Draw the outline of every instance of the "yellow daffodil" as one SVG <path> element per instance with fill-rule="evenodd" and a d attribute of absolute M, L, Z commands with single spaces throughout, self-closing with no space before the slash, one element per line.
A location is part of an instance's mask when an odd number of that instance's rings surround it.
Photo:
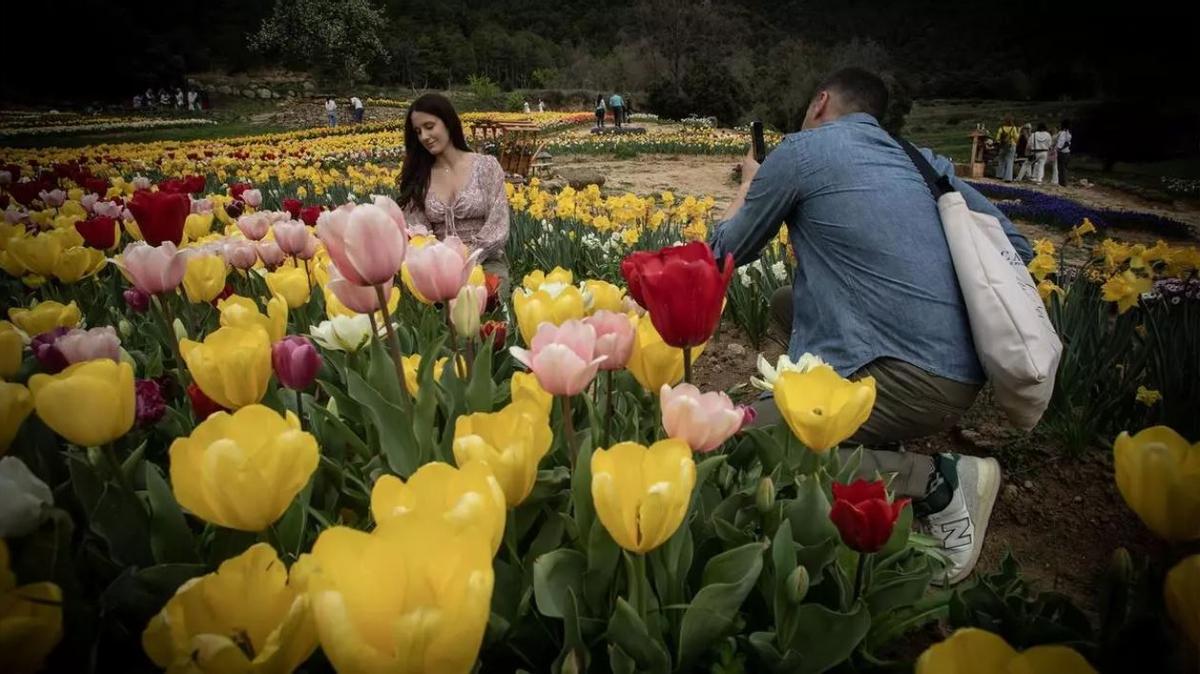
<path fill-rule="evenodd" d="M 431 517 L 453 532 L 473 533 L 490 541 L 493 555 L 498 550 L 503 536 L 506 517 L 506 500 L 503 491 L 489 466 L 485 462 L 473 461 L 459 468 L 440 462 L 431 462 L 422 466 L 406 481 L 391 475 L 383 475 L 376 482 L 371 493 L 371 512 L 377 524 L 383 528 L 396 520 L 413 517 Z"/>
<path fill-rule="evenodd" d="M 0 457 L 8 450 L 23 422 L 33 409 L 34 405 L 30 391 L 24 385 L 0 381 Z"/>
<path fill-rule="evenodd" d="M 256 324 L 248 327 L 223 327 L 208 335 L 202 343 L 186 339 L 180 342 L 180 352 L 197 386 L 213 401 L 228 409 L 234 409 L 260 402 L 264 396 L 272 373 L 271 354 L 271 342 L 266 330 Z"/>
<path fill-rule="evenodd" d="M 101 446 L 122 437 L 132 428 L 135 419 L 136 403 L 133 369 L 128 362 L 118 363 L 107 358 L 77 363 L 54 375 L 36 374 L 29 379 L 29 387 L 38 417 L 56 433 L 72 443 L 84 447 Z"/>
<path fill-rule="evenodd" d="M 619 313 L 623 311 L 624 289 L 602 280 L 585 280 L 582 285 L 588 316 L 598 311 L 605 310 Z"/>
<path fill-rule="evenodd" d="M 34 674 L 42 669 L 44 661 L 61 640 L 63 632 L 62 617 L 62 592 L 58 585 L 46 581 L 18 586 L 10 565 L 9 550 L 3 539 L 0 539 L 0 671 L 10 674 Z"/>
<path fill-rule="evenodd" d="M 0 321 L 0 379 L 11 379 L 19 372 L 23 358 L 24 341 L 21 334 L 10 321 Z"/>
<path fill-rule="evenodd" d="M 1036 646 L 1020 653 L 1007 644 L 1000 636 L 978 628 L 963 628 L 956 631 L 947 639 L 928 648 L 918 659 L 915 668 L 916 674 L 1093 674 L 1097 671 L 1078 653 L 1069 647 L 1057 645 Z"/>
<path fill-rule="evenodd" d="M 217 306 L 220 313 L 220 324 L 224 327 L 240 327 L 247 328 L 255 326 L 261 327 L 266 331 L 271 343 L 281 340 L 286 334 L 288 313 L 286 300 L 276 295 L 267 302 L 267 315 L 262 314 L 254 301 L 246 297 L 234 295 L 220 301 Z"/>
<path fill-rule="evenodd" d="M 480 413 L 459 416 L 456 420 L 453 451 L 456 463 L 461 467 L 473 461 L 485 462 L 491 468 L 504 493 L 509 508 L 514 508 L 528 497 L 536 479 L 539 462 L 549 450 L 552 439 L 548 416 L 532 402 L 518 401 L 495 413 Z"/>
<path fill-rule="evenodd" d="M 532 403 L 548 417 L 551 412 L 553 401 L 553 395 L 543 389 L 534 374 L 530 372 L 516 371 L 510 381 L 511 399 L 515 402 L 523 400 Z"/>
<path fill-rule="evenodd" d="M 872 411 L 876 395 L 875 379 L 868 377 L 855 381 L 844 379 L 828 365 L 818 365 L 805 372 L 788 371 L 780 374 L 774 387 L 774 398 L 781 415 L 798 438 L 812 451 L 824 453 L 850 437 L 866 422 Z"/>
<path fill-rule="evenodd" d="M 1175 624 L 1196 649 L 1200 649 L 1200 554 L 1194 554 L 1178 563 L 1168 572 L 1164 587 L 1165 601 L 1168 613 Z"/>
<path fill-rule="evenodd" d="M 295 582 L 289 582 L 288 572 L 273 548 L 264 543 L 257 543 L 236 557 L 223 561 L 217 571 L 184 583 L 148 625 L 142 635 L 143 649 L 154 663 L 168 671 L 201 674 L 224 674 L 230 672 L 249 674 L 284 674 L 294 671 L 316 650 L 317 642 L 308 596 Z"/>
<path fill-rule="evenodd" d="M 517 317 L 518 326 L 525 344 L 529 345 L 540 324 L 546 322 L 559 325 L 569 320 L 583 319 L 585 315 L 584 297 L 579 288 L 570 285 L 547 281 L 534 291 L 518 288 L 513 292 L 513 310 Z"/>
<path fill-rule="evenodd" d="M 31 308 L 11 308 L 8 312 L 9 319 L 31 338 L 59 327 L 73 328 L 78 326 L 82 319 L 80 311 L 74 300 L 65 305 L 55 301 L 44 301 Z"/>
<path fill-rule="evenodd" d="M 1033 248 L 1035 255 L 1045 255 L 1052 256 L 1056 254 L 1056 249 L 1053 243 L 1047 239 L 1037 239 L 1034 241 Z"/>
<path fill-rule="evenodd" d="M 522 286 L 526 289 L 532 292 L 537 290 L 547 283 L 555 283 L 565 285 L 572 285 L 574 282 L 573 272 L 556 266 L 549 274 L 542 270 L 535 270 L 526 275 L 522 281 Z"/>
<path fill-rule="evenodd" d="M 626 367 L 638 382 L 648 391 L 656 393 L 665 385 L 672 386 L 682 380 L 684 373 L 683 350 L 667 345 L 654 327 L 648 316 L 642 316 L 637 322 L 632 351 Z M 698 359 L 706 345 L 693 348 L 693 358 Z"/>
<path fill-rule="evenodd" d="M 1135 305 L 1143 293 L 1149 292 L 1152 286 L 1150 279 L 1139 276 L 1128 270 L 1111 277 L 1102 286 L 1103 297 L 1105 301 L 1117 303 L 1118 313 L 1123 314 Z"/>
<path fill-rule="evenodd" d="M 182 283 L 186 295 L 190 303 L 208 303 L 215 299 L 224 289 L 228 272 L 228 268 L 223 258 L 216 255 L 196 255 L 187 260 L 186 269 Z"/>
<path fill-rule="evenodd" d="M 267 285 L 273 294 L 284 298 L 289 309 L 298 309 L 307 305 L 310 295 L 310 287 L 308 281 L 308 276 L 303 268 L 289 267 L 281 267 L 275 271 L 268 273 L 266 277 Z"/>
<path fill-rule="evenodd" d="M 1148 407 L 1155 405 L 1162 399 L 1161 393 L 1157 390 L 1153 389 L 1149 389 L 1144 386 L 1139 386 L 1135 397 L 1136 401 Z"/>
<path fill-rule="evenodd" d="M 300 490 L 306 485 L 317 466 L 319 455 L 316 439 L 311 434 L 301 431 L 298 418 L 290 411 L 284 416 L 267 407 L 255 404 L 246 406 L 232 413 L 216 412 L 200 423 L 189 436 L 177 438 L 170 446 L 170 477 L 176 498 L 180 505 L 207 522 L 242 531 L 263 531 L 282 516 Z"/>
<path fill-rule="evenodd" d="M 1039 295 L 1044 302 L 1049 302 L 1052 295 L 1057 294 L 1061 297 L 1065 294 L 1062 288 L 1050 280 L 1046 279 L 1039 282 L 1037 288 Z"/>
<path fill-rule="evenodd" d="M 1031 274 L 1036 280 L 1040 281 L 1044 280 L 1046 276 L 1058 272 L 1058 265 L 1057 261 L 1051 254 L 1039 253 L 1032 260 L 1029 264 L 1028 268 Z"/>
<path fill-rule="evenodd" d="M 1156 535 L 1170 542 L 1184 542 L 1200 538 L 1200 489 L 1195 488 L 1200 482 L 1200 443 L 1192 444 L 1167 426 L 1155 426 L 1143 430 L 1132 436 L 1123 431 L 1114 442 L 1114 464 L 1116 483 L 1121 494 L 1128 505 Z"/>
<path fill-rule="evenodd" d="M 684 440 L 666 439 L 648 447 L 632 442 L 622 442 L 608 449 L 596 449 L 591 458 L 592 483 L 591 488 L 597 516 L 616 543 L 629 552 L 645 554 L 665 543 L 680 526 L 687 512 L 696 477 L 696 469 L 690 448 Z"/>
<path fill-rule="evenodd" d="M 293 566 L 293 578 L 300 574 L 308 588 L 315 624 L 322 648 L 335 670 L 360 674 L 468 674 L 475 665 L 489 617 L 494 580 L 491 550 L 487 538 L 467 533 L 457 535 L 432 518 L 402 518 L 369 534 L 340 525 L 321 532 L 311 552 Z"/>

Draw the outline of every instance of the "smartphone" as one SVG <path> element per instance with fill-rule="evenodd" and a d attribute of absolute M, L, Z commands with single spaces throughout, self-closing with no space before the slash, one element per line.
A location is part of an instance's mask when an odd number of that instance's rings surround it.
<path fill-rule="evenodd" d="M 766 152 L 763 125 L 761 121 L 756 120 L 751 122 L 751 128 L 753 147 L 753 152 L 755 160 L 761 164 L 765 157 Z"/>

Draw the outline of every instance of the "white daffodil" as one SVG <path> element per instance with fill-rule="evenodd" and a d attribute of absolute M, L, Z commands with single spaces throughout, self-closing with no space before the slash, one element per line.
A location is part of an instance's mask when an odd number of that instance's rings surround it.
<path fill-rule="evenodd" d="M 791 361 L 787 354 L 781 355 L 774 367 L 760 353 L 757 362 L 758 371 L 762 375 L 762 379 L 751 377 L 751 384 L 764 391 L 773 391 L 776 381 L 781 373 L 791 371 L 805 373 L 817 366 L 827 364 L 820 357 L 809 353 L 803 353 L 796 362 Z"/>

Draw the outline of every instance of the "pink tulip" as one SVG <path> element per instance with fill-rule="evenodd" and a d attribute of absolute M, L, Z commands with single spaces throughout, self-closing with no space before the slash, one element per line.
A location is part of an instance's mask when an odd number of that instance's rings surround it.
<path fill-rule="evenodd" d="M 138 176 L 132 179 L 131 183 L 134 187 L 135 191 L 149 190 L 152 184 L 149 178 L 142 176 Z"/>
<path fill-rule="evenodd" d="M 223 255 L 226 261 L 230 266 L 243 271 L 251 269 L 258 262 L 258 252 L 254 243 L 249 241 L 236 239 L 231 239 L 226 242 L 223 253 Z"/>
<path fill-rule="evenodd" d="M 318 221 L 317 234 L 326 247 L 331 259 L 344 278 L 358 285 L 373 286 L 393 279 L 404 260 L 407 246 L 406 236 L 398 225 L 384 209 L 374 205 L 359 205 L 348 209 L 344 207 L 322 214 Z"/>
<path fill-rule="evenodd" d="M 61 189 L 54 189 L 49 191 L 41 190 L 38 195 L 44 204 L 49 207 L 56 208 L 61 206 L 66 202 L 67 193 Z"/>
<path fill-rule="evenodd" d="M 320 244 L 319 239 L 310 232 L 306 238 L 305 247 L 301 252 L 297 253 L 297 257 L 303 260 L 310 260 L 315 257 Z"/>
<path fill-rule="evenodd" d="M 660 391 L 663 427 L 669 437 L 683 440 L 696 452 L 709 452 L 717 448 L 742 427 L 745 417 L 743 410 L 735 406 L 724 392 L 708 392 L 702 394 L 696 386 L 682 383 L 673 388 L 665 384 Z"/>
<path fill-rule="evenodd" d="M 213 212 L 213 205 L 211 199 L 207 198 L 195 200 L 191 201 L 191 213 L 196 214 L 207 214 Z"/>
<path fill-rule="evenodd" d="M 406 261 L 416 290 L 424 297 L 433 302 L 445 302 L 455 297 L 467 281 L 482 251 L 478 250 L 468 255 L 466 247 L 458 237 L 451 236 L 442 241 L 411 250 Z"/>
<path fill-rule="evenodd" d="M 92 212 L 96 215 L 119 219 L 123 217 L 124 206 L 114 201 L 97 201 L 92 207 Z"/>
<path fill-rule="evenodd" d="M 273 368 L 280 382 L 287 388 L 294 390 L 303 390 L 308 388 L 314 381 L 322 366 L 321 356 L 313 345 L 307 338 L 297 335 L 290 335 L 275 343 L 272 348 L 272 360 Z"/>
<path fill-rule="evenodd" d="M 257 208 L 262 204 L 262 195 L 260 190 L 256 189 L 247 189 L 242 194 L 242 200 L 248 205 L 252 207 Z"/>
<path fill-rule="evenodd" d="M 80 203 L 83 208 L 90 213 L 92 212 L 96 204 L 100 200 L 100 196 L 94 193 L 89 193 L 80 198 Z"/>
<path fill-rule="evenodd" d="M 256 244 L 257 254 L 267 268 L 273 269 L 279 266 L 285 260 L 285 254 L 277 243 L 269 241 L 261 241 Z"/>
<path fill-rule="evenodd" d="M 622 299 L 622 308 L 625 313 L 636 313 L 639 317 L 646 315 L 646 310 L 639 305 L 631 296 L 627 295 Z"/>
<path fill-rule="evenodd" d="M 396 202 L 389 197 L 381 195 L 373 195 L 373 204 L 386 212 L 398 226 L 403 233 L 407 231 L 405 218 L 402 210 Z"/>
<path fill-rule="evenodd" d="M 14 224 L 28 220 L 28 212 L 11 204 L 4 212 L 4 219 L 7 224 Z"/>
<path fill-rule="evenodd" d="M 600 309 L 593 316 L 583 319 L 584 323 L 593 327 L 597 333 L 596 346 L 596 354 L 607 356 L 599 368 L 603 370 L 619 370 L 624 368 L 631 354 L 635 335 L 634 324 L 627 315 Z"/>
<path fill-rule="evenodd" d="M 155 295 L 173 291 L 180 285 L 186 269 L 187 255 L 177 249 L 174 243 L 167 241 L 158 246 L 151 246 L 143 242 L 133 242 L 125 248 L 118 265 L 125 275 L 135 287 L 150 295 Z"/>
<path fill-rule="evenodd" d="M 538 328 L 529 350 L 514 346 L 510 348 L 510 353 L 533 372 L 542 388 L 553 395 L 576 395 L 582 392 L 594 378 L 600 364 L 605 360 L 605 356 L 595 356 L 596 334 L 594 328 L 576 320 L 569 320 L 558 326 L 543 322 Z"/>
<path fill-rule="evenodd" d="M 54 346 L 65 358 L 68 363 L 72 364 L 90 360 L 106 358 L 115 361 L 120 362 L 120 341 L 113 326 L 104 326 L 88 330 L 74 329 L 54 341 Z"/>
<path fill-rule="evenodd" d="M 339 301 L 349 309 L 358 313 L 373 313 L 380 309 L 376 287 L 358 285 L 353 283 L 341 276 L 336 267 L 331 267 L 329 280 L 326 285 Z M 382 284 L 385 298 L 391 298 L 393 282 L 389 280 Z"/>
<path fill-rule="evenodd" d="M 311 235 L 307 227 L 302 221 L 288 221 L 276 222 L 273 226 L 274 238 L 279 247 L 285 254 L 294 256 L 304 251 Z"/>
<path fill-rule="evenodd" d="M 270 226 L 269 220 L 262 214 L 254 213 L 256 214 L 243 215 L 238 218 L 237 223 L 238 228 L 246 238 L 255 241 L 260 241 L 265 237 Z"/>

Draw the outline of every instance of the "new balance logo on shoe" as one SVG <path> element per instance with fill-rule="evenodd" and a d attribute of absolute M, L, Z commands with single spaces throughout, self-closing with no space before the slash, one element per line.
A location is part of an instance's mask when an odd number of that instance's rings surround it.
<path fill-rule="evenodd" d="M 949 522 L 940 524 L 943 547 L 947 550 L 955 550 L 972 547 L 973 542 L 973 533 L 970 518 L 965 517 Z"/>

